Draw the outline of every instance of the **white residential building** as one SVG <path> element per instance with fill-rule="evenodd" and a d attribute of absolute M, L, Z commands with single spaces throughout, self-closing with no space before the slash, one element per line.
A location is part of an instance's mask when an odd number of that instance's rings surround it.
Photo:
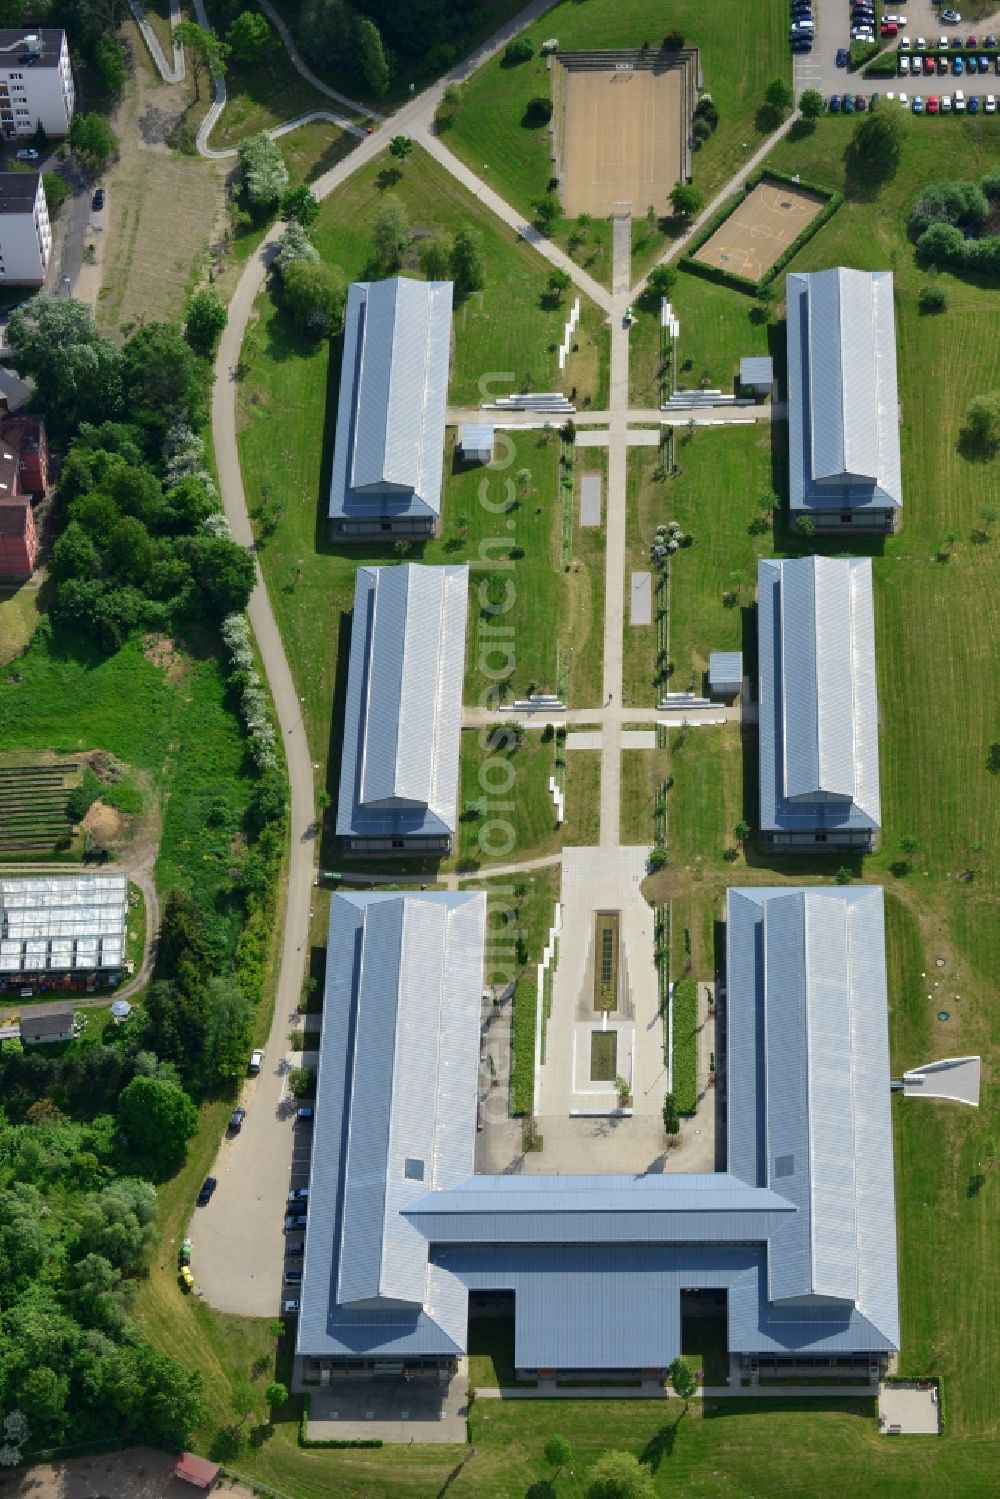
<path fill-rule="evenodd" d="M 48 136 L 61 137 L 68 133 L 74 112 L 75 90 L 69 52 L 65 32 L 58 28 L 0 28 L 0 125 L 5 138 L 33 136 L 40 122 Z"/>
<path fill-rule="evenodd" d="M 43 283 L 51 256 L 52 234 L 41 175 L 37 172 L 22 173 L 0 172 L 0 283 L 38 285 Z"/>

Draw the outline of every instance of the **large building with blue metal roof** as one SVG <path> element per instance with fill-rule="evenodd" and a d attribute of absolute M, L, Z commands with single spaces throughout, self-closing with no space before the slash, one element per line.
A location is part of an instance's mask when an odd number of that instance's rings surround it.
<path fill-rule="evenodd" d="M 892 272 L 870 272 L 840 267 L 815 272 L 789 274 L 786 279 L 789 469 L 789 501 L 792 520 L 808 515 L 817 530 L 845 533 L 851 530 L 887 532 L 897 528 L 902 500 L 899 422 Z"/>
<path fill-rule="evenodd" d="M 759 750 L 761 842 L 768 848 L 787 851 L 809 847 L 868 850 L 874 846 L 881 824 L 873 597 L 870 559 L 816 557 L 758 561 Z"/>
<path fill-rule="evenodd" d="M 336 830 L 348 851 L 380 855 L 442 855 L 450 852 L 456 827 L 469 568 L 466 564 L 441 566 L 407 565 L 357 569 L 343 732 L 343 744 Z"/>
<path fill-rule="evenodd" d="M 303 1378 L 319 1382 L 335 1373 L 428 1373 L 446 1380 L 466 1347 L 470 1296 L 512 1295 L 517 1369 L 525 1371 L 662 1371 L 681 1350 L 682 1298 L 693 1291 L 725 1294 L 731 1354 L 782 1361 L 865 1359 L 878 1366 L 899 1344 L 885 958 L 881 887 L 733 888 L 727 896 L 726 1169 L 711 1174 L 476 1175 L 475 1166 L 486 896 L 472 892 L 335 894 L 332 901 L 306 1251 L 297 1351 Z"/>
<path fill-rule="evenodd" d="M 340 391 L 328 512 L 330 539 L 342 541 L 430 538 L 439 531 L 452 316 L 452 282 L 419 282 L 400 277 L 382 281 L 351 283 L 346 301 Z"/>

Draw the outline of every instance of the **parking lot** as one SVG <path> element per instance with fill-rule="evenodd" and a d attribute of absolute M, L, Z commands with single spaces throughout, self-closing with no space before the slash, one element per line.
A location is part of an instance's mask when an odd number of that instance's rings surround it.
<path fill-rule="evenodd" d="M 942 75 L 939 81 L 923 80 L 865 78 L 860 70 L 850 71 L 836 64 L 837 50 L 850 44 L 850 6 L 847 0 L 813 0 L 815 29 L 812 53 L 793 54 L 793 74 L 796 99 L 807 89 L 816 89 L 827 102 L 832 94 L 860 94 L 868 98 L 876 92 L 884 98 L 888 92 L 898 93 L 901 88 L 912 99 L 913 93 L 953 93 L 957 86 L 967 93 L 1000 93 L 1000 78 L 994 73 L 972 78 L 968 84 L 962 79 Z M 964 41 L 970 33 L 980 38 L 991 32 L 1000 37 L 1000 7 L 983 19 L 971 22 L 964 17 L 960 0 L 955 7 L 964 20 L 960 25 L 948 25 L 939 20 L 942 7 L 929 0 L 899 1 L 894 4 L 884 4 L 883 12 L 906 15 L 905 34 L 914 42 L 921 36 L 936 44 L 941 36 L 961 36 Z M 885 45 L 896 51 L 894 41 Z"/>
<path fill-rule="evenodd" d="M 287 1301 L 297 1300 L 303 1260 L 301 1254 L 287 1255 L 289 1244 L 302 1244 L 305 1232 L 282 1232 L 289 1192 L 307 1187 L 312 1136 L 311 1124 L 296 1121 L 297 1104 L 287 1087 L 289 1072 L 303 1064 L 302 1056 L 282 1048 L 290 1022 L 277 1012 L 259 1075 L 247 1078 L 237 1102 L 248 1111 L 238 1133 L 227 1130 L 211 1173 L 218 1183 L 206 1205 L 194 1208 L 190 1226 L 191 1267 L 198 1293 L 219 1310 L 250 1316 L 275 1316 Z"/>

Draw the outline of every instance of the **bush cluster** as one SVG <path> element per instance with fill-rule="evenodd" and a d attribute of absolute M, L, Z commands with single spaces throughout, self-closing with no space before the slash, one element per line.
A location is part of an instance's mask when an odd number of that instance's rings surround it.
<path fill-rule="evenodd" d="M 918 199 L 910 215 L 909 228 L 916 241 L 916 255 L 919 264 L 974 272 L 992 277 L 1000 275 L 1000 235 L 980 233 L 1000 199 L 1000 171 L 992 171 L 976 181 L 943 181 L 931 184 Z"/>

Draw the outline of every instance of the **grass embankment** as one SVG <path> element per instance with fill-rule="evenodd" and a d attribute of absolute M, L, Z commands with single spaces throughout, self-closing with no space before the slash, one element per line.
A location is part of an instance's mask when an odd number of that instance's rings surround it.
<path fill-rule="evenodd" d="M 651 8 L 647 0 L 591 0 L 585 7 L 565 0 L 523 32 L 536 48 L 535 58 L 515 66 L 505 65 L 502 53 L 484 66 L 463 86 L 462 101 L 456 113 L 446 107 L 440 119 L 444 143 L 520 212 L 530 218 L 552 175 L 549 126 L 532 124 L 527 108 L 533 97 L 550 97 L 550 81 L 545 59 L 537 52 L 544 39 L 557 36 L 562 50 L 657 46 L 667 30 L 677 29 L 700 50 L 705 89 L 711 93 L 721 116 L 716 132 L 693 157 L 694 183 L 706 200 L 752 155 L 764 138 L 756 117 L 768 81 L 789 75 L 786 8 L 774 0 L 763 0 L 752 7 L 735 7 L 726 0 L 681 0 Z M 669 242 L 663 226 L 677 231 L 666 199 L 673 182 L 665 182 L 652 200 L 661 224 L 650 233 L 643 220 L 648 204 L 634 204 L 633 270 L 638 276 L 653 263 Z M 595 220 L 574 257 L 598 280 L 610 283 L 610 224 Z M 575 222 L 562 220 L 553 227 L 552 237 L 565 248 Z"/>
<path fill-rule="evenodd" d="M 839 265 L 894 269 L 905 505 L 899 534 L 883 541 L 854 541 L 853 554 L 873 554 L 884 835 L 876 854 L 846 863 L 855 877 L 885 883 L 893 1071 L 943 1055 L 982 1054 L 987 1079 L 996 1071 L 993 978 L 999 960 L 1000 850 L 986 832 L 1000 817 L 1000 779 L 986 769 L 1000 687 L 996 601 L 1000 538 L 982 513 L 995 503 L 995 464 L 971 462 L 961 451 L 960 432 L 967 402 L 996 385 L 995 348 L 1000 329 L 995 287 L 944 273 L 937 280 L 950 294 L 950 311 L 937 317 L 920 314 L 917 295 L 928 277 L 915 266 L 905 220 L 923 184 L 950 176 L 960 151 L 963 177 L 978 176 L 996 160 L 985 120 L 944 121 L 944 131 L 926 132 L 907 120 L 900 169 L 883 188 L 850 177 L 845 155 L 853 126 L 832 118 L 776 148 L 771 164 L 847 194 L 839 213 L 790 264 L 791 271 Z M 1000 1317 L 1000 1293 L 988 1266 L 1000 1214 L 986 1164 L 995 1154 L 987 1123 L 997 1092 L 988 1081 L 981 1111 L 899 1102 L 894 1109 L 903 1324 L 901 1370 L 945 1377 L 949 1430 L 938 1446 L 943 1465 L 956 1461 L 953 1443 L 997 1437 L 1000 1350 L 988 1330 Z M 772 535 L 750 536 L 760 487 L 784 488 L 783 428 L 778 427 L 770 473 L 763 433 L 706 431 L 678 451 L 683 470 L 671 509 L 696 538 L 672 571 L 671 652 L 679 687 L 690 670 L 699 681 L 710 648 L 747 649 L 752 667 L 755 627 L 751 606 L 757 556 L 801 553 L 779 515 Z M 736 821 L 757 822 L 756 739 L 728 728 L 690 731 L 679 753 L 671 734 L 670 865 L 653 890 L 673 902 L 673 971 L 686 958 L 685 928 L 695 976 L 713 972 L 714 930 L 727 884 L 832 881 L 838 857 L 784 859 L 760 854 L 752 842 L 730 863 Z M 708 305 L 748 303 L 740 294 L 708 288 Z M 957 1481 L 973 1494 L 981 1487 L 974 1464 Z M 920 849 L 902 860 L 903 835 L 914 835 Z M 808 550 L 843 552 L 839 536 Z M 726 315 L 738 356 L 739 317 Z M 732 608 L 722 603 L 726 590 L 740 594 Z"/>

